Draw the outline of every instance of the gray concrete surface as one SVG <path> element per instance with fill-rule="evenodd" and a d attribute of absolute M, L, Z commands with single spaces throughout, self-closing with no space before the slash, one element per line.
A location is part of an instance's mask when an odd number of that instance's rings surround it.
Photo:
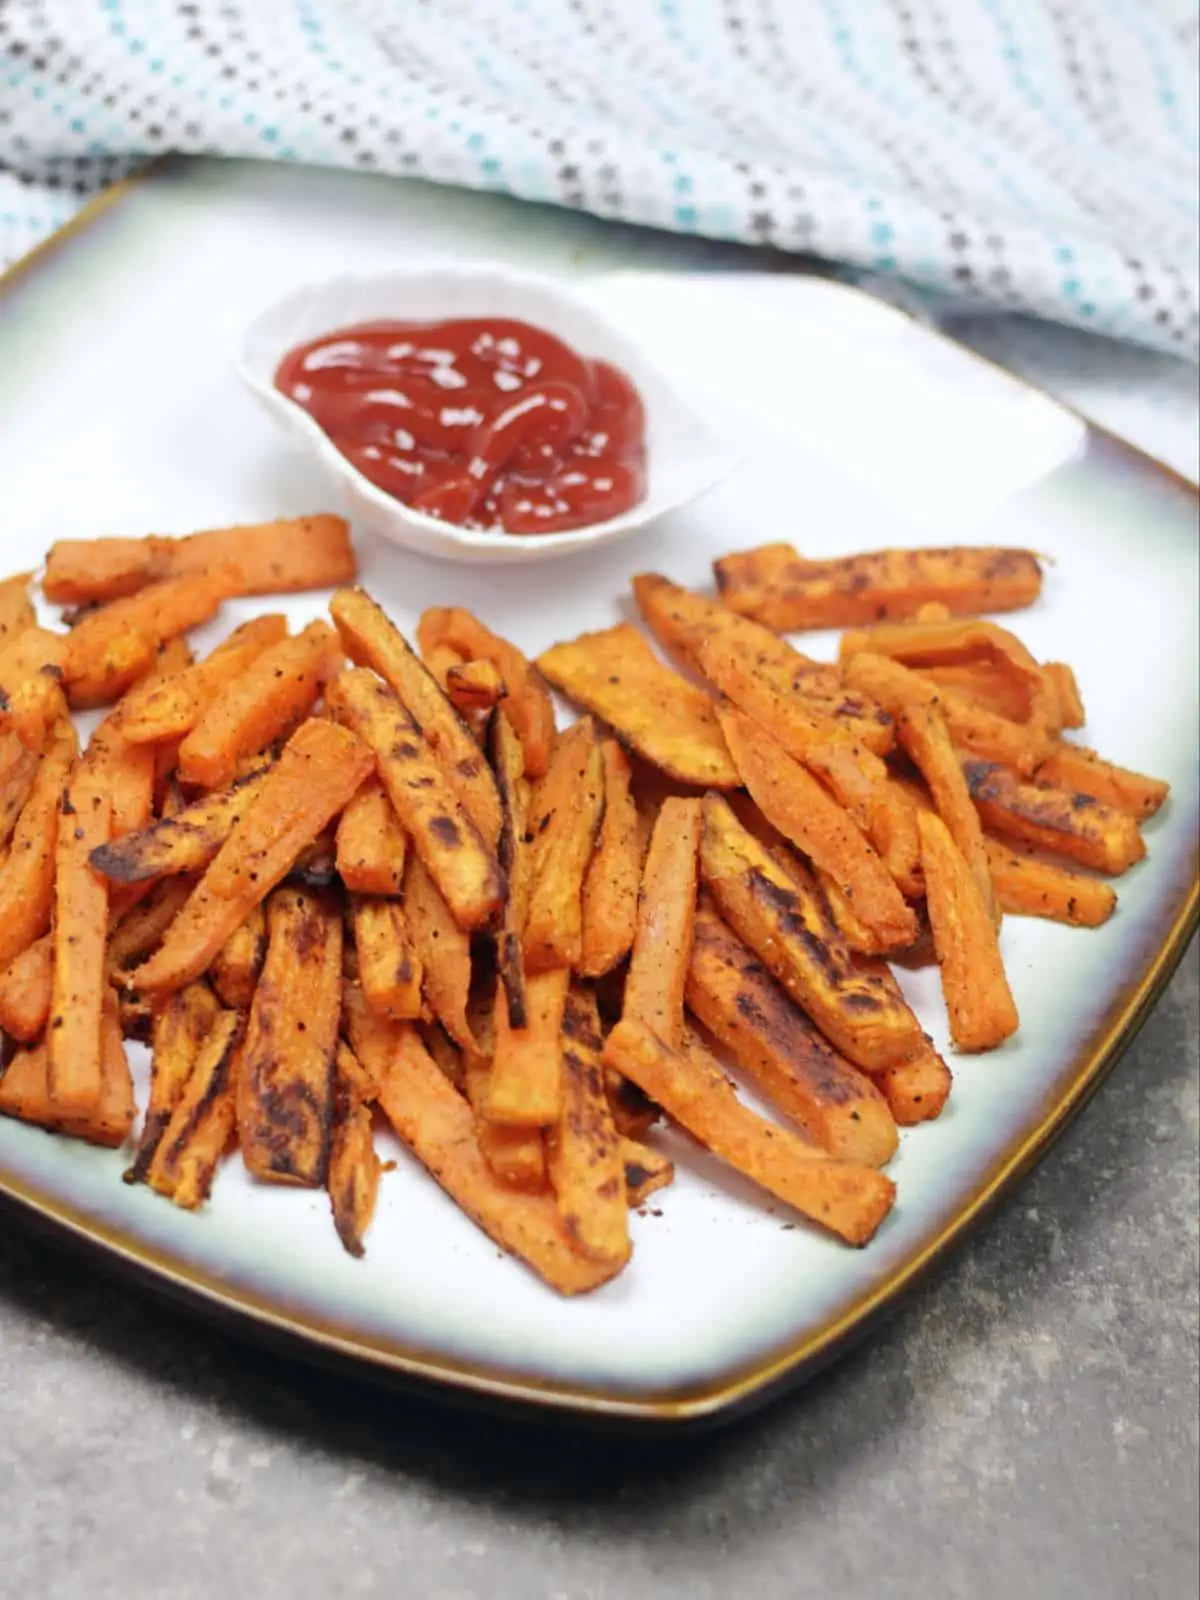
<path fill-rule="evenodd" d="M 1133 1049 L 1067 1139 L 963 1252 L 871 1341 L 810 1387 L 727 1431 L 656 1446 L 467 1415 L 318 1373 L 231 1341 L 108 1281 L 98 1270 L 22 1233 L 6 1218 L 0 1236 L 0 1594 L 48 1599 L 387 1596 L 416 1600 L 625 1600 L 633 1596 L 799 1600 L 994 1597 L 1186 1600 L 1197 1593 L 1197 960 L 1195 947 Z"/>

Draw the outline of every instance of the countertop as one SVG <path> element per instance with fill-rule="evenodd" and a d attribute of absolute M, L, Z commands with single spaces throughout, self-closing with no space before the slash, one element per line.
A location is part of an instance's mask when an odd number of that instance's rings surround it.
<path fill-rule="evenodd" d="M 1114 1076 L 1044 1164 L 888 1325 L 807 1388 L 730 1427 L 658 1443 L 472 1414 L 332 1376 L 239 1343 L 108 1279 L 97 1267 L 28 1233 L 6 1212 L 0 1222 L 0 1594 L 49 1600 L 372 1595 L 447 1600 L 603 1600 L 612 1597 L 917 1600 L 1187 1597 L 1197 1593 L 1198 962 L 1196 944 Z"/>

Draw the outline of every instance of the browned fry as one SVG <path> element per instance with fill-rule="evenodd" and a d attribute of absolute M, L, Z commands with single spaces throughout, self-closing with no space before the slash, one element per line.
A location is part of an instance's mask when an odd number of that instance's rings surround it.
<path fill-rule="evenodd" d="M 485 1112 L 490 1121 L 521 1126 L 549 1126 L 557 1120 L 561 1107 L 561 1032 L 563 1015 L 570 974 L 565 968 L 526 976 L 526 1026 L 518 1029 L 510 1024 L 504 985 L 497 986 L 495 1005 L 495 1049 Z"/>
<path fill-rule="evenodd" d="M 1068 664 L 1061 662 L 1045 662 L 1042 667 L 1043 674 L 1056 698 L 1058 711 L 1057 724 L 1062 728 L 1074 729 L 1082 727 L 1086 721 L 1086 713 L 1080 690 L 1074 672 Z"/>
<path fill-rule="evenodd" d="M 366 669 L 358 668 L 342 672 L 328 687 L 326 696 L 332 712 L 374 751 L 383 784 L 409 836 L 413 850 L 425 866 L 460 926 L 468 931 L 485 926 L 503 903 L 504 885 L 498 861 L 443 774 L 418 725 L 393 691 Z"/>
<path fill-rule="evenodd" d="M 693 1043 L 683 1052 L 674 1051 L 641 1023 L 624 1018 L 610 1034 L 604 1048 L 605 1060 L 646 1089 L 693 1137 L 748 1178 L 848 1242 L 862 1246 L 872 1238 L 893 1204 L 896 1188 L 890 1179 L 872 1168 L 832 1159 L 799 1135 L 770 1122 L 750 1110 L 738 1098 L 711 1057 Z"/>
<path fill-rule="evenodd" d="M 351 914 L 362 992 L 369 1007 L 398 1021 L 418 1019 L 422 1012 L 422 964 L 415 948 L 405 908 L 396 900 L 356 897 L 352 904 Z"/>
<path fill-rule="evenodd" d="M 727 804 L 715 795 L 704 800 L 700 869 L 726 922 L 761 960 L 831 1042 L 854 1064 L 875 1075 L 912 1054 L 924 1036 L 913 1013 L 870 976 L 857 970 L 815 887 L 805 885 L 742 827 Z"/>
<path fill-rule="evenodd" d="M 643 871 L 638 904 L 637 925 L 625 990 L 622 1015 L 642 1022 L 675 1049 L 682 1046 L 684 993 L 692 946 L 698 879 L 698 856 L 701 828 L 701 801 L 671 797 L 664 801 L 655 824 Z"/>
<path fill-rule="evenodd" d="M 196 1210 L 208 1199 L 217 1167 L 229 1143 L 235 1120 L 235 1071 L 245 1023 L 241 1014 L 222 1010 L 212 1022 L 198 1050 L 189 1075 L 144 1175 L 148 1185 L 183 1209 Z"/>
<path fill-rule="evenodd" d="M 541 1127 L 512 1125 L 489 1121 L 487 1116 L 495 1030 L 491 1000 L 484 992 L 471 1008 L 469 1021 L 478 1046 L 463 1053 L 464 1080 L 462 1088 L 474 1112 L 477 1140 L 484 1159 L 497 1181 L 508 1187 L 535 1192 L 545 1190 L 547 1183 L 546 1143 Z"/>
<path fill-rule="evenodd" d="M 462 654 L 443 642 L 435 640 L 431 645 L 422 644 L 420 650 L 421 658 L 429 671 L 445 689 L 450 670 L 454 667 L 462 664 L 465 659 Z"/>
<path fill-rule="evenodd" d="M 353 735 L 331 723 L 315 720 L 302 724 L 250 802 L 165 937 L 157 953 L 129 976 L 129 987 L 149 993 L 173 990 L 199 976 L 254 906 L 261 903 L 291 867 L 301 850 L 337 815 L 371 768 L 371 752 Z"/>
<path fill-rule="evenodd" d="M 133 967 L 157 948 L 167 928 L 186 902 L 197 881 L 193 875 L 165 879 L 150 886 L 144 898 L 122 910 L 116 905 L 118 890 L 110 891 L 109 925 L 110 929 L 105 967 L 112 981 L 120 981 L 117 975 Z"/>
<path fill-rule="evenodd" d="M 1059 740 L 1052 746 L 1046 758 L 1038 767 L 1034 776 L 1035 783 L 1090 796 L 1110 808 L 1128 813 L 1139 820 L 1145 820 L 1157 812 L 1169 795 L 1170 784 L 1106 762 L 1093 750 Z"/>
<path fill-rule="evenodd" d="M 360 788 L 347 805 L 338 824 L 336 843 L 336 871 L 349 891 L 380 896 L 398 896 L 402 890 L 408 839 L 393 805 L 377 777 L 370 777 Z"/>
<path fill-rule="evenodd" d="M 916 920 L 886 867 L 849 815 L 804 768 L 790 758 L 764 729 L 730 705 L 718 711 L 726 741 L 751 796 L 768 821 L 830 878 L 853 906 L 856 917 L 885 949 L 910 945 L 916 934 Z"/>
<path fill-rule="evenodd" d="M 1094 927 L 1106 922 L 1116 908 L 1117 896 L 1111 886 L 1086 875 L 1073 872 L 1028 853 L 1020 852 L 992 839 L 985 839 L 991 875 L 1002 910 L 1015 914 L 1037 916 L 1081 927 Z"/>
<path fill-rule="evenodd" d="M 60 687 L 68 644 L 67 636 L 33 626 L 0 641 L 0 733 L 14 732 L 28 748 L 40 753 L 46 732 L 53 723 L 62 692 Z"/>
<path fill-rule="evenodd" d="M 7 579 L 0 583 L 0 648 L 19 634 L 36 625 L 36 615 L 29 591 L 30 574 L 22 574 Z"/>
<path fill-rule="evenodd" d="M 952 1086 L 950 1069 L 927 1040 L 925 1045 L 909 1060 L 892 1067 L 880 1076 L 878 1083 L 897 1125 L 906 1127 L 937 1119 L 944 1108 Z"/>
<path fill-rule="evenodd" d="M 46 1040 L 16 1052 L 0 1079 L 0 1113 L 102 1146 L 117 1148 L 128 1138 L 136 1111 L 132 1082 L 125 1056 L 114 1006 L 106 1006 L 101 1027 L 102 1078 L 100 1096 L 87 1112 L 72 1114 L 65 1112 L 50 1095 L 48 1049 Z"/>
<path fill-rule="evenodd" d="M 523 936 L 524 963 L 527 973 L 578 965 L 582 949 L 582 886 L 602 821 L 604 802 L 604 766 L 591 719 L 584 717 L 566 732 L 557 744 L 533 802 L 530 886 Z"/>
<path fill-rule="evenodd" d="M 466 1011 L 471 979 L 470 937 L 458 924 L 419 856 L 412 854 L 406 867 L 403 904 L 412 944 L 421 973 L 424 996 L 431 1010 L 453 1039 L 464 1048 L 469 1048 L 472 1042 Z"/>
<path fill-rule="evenodd" d="M 720 918 L 714 906 L 703 899 L 698 911 L 687 983 L 687 1006 L 759 1089 L 813 1141 L 834 1156 L 878 1167 L 890 1160 L 897 1147 L 896 1128 L 880 1089 L 838 1053 L 794 1004 L 761 963 Z"/>
<path fill-rule="evenodd" d="M 43 757 L 13 833 L 11 848 L 0 875 L 0 970 L 49 928 L 53 901 L 54 867 L 60 795 L 73 767 L 77 749 L 75 734 L 69 722 L 59 724 Z"/>
<path fill-rule="evenodd" d="M 240 759 L 252 756 L 286 734 L 312 708 L 325 683 L 341 662 L 335 633 L 324 622 L 311 622 L 300 634 L 269 646 L 210 700 L 180 746 L 177 766 L 182 781 L 211 789 L 224 787 L 234 781 Z"/>
<path fill-rule="evenodd" d="M 122 715 L 120 728 L 126 740 L 133 744 L 181 739 L 190 733 L 213 700 L 241 675 L 271 647 L 288 637 L 286 617 L 277 614 L 256 618 L 237 629 L 207 658 L 142 691 L 132 691 Z"/>
<path fill-rule="evenodd" d="M 445 678 L 446 693 L 455 707 L 461 713 L 489 711 L 507 696 L 507 689 L 499 669 L 494 662 L 483 658 L 449 664 Z"/>
<path fill-rule="evenodd" d="M 51 1097 L 66 1116 L 86 1116 L 101 1100 L 103 1081 L 101 1018 L 108 987 L 105 965 L 105 937 L 108 909 L 108 882 L 91 865 L 88 856 L 108 839 L 112 817 L 109 796 L 95 789 L 82 774 L 64 789 L 60 805 L 54 868 L 53 963 L 48 1041 L 48 1080 Z"/>
<path fill-rule="evenodd" d="M 468 725 L 440 685 L 380 607 L 362 589 L 343 589 L 333 596 L 330 609 L 348 656 L 359 667 L 369 667 L 383 679 L 416 725 L 443 778 L 489 849 L 495 851 L 501 821 L 499 800 L 494 778 Z"/>
<path fill-rule="evenodd" d="M 31 1042 L 40 1037 L 45 1028 L 50 1009 L 53 962 L 52 939 L 50 934 L 45 934 L 20 953 L 0 975 L 0 1028 L 13 1037 L 24 1042 Z"/>
<path fill-rule="evenodd" d="M 371 1112 L 359 1093 L 362 1071 L 345 1042 L 337 1046 L 333 1125 L 327 1182 L 335 1228 L 344 1247 L 351 1256 L 360 1257 L 364 1254 L 363 1238 L 374 1214 L 382 1165 L 374 1145 Z"/>
<path fill-rule="evenodd" d="M 937 549 L 892 549 L 821 560 L 804 559 L 789 545 L 778 542 L 728 556 L 713 563 L 722 603 L 780 632 L 857 626 L 885 620 L 904 621 L 929 602 L 940 602 L 956 616 L 1019 609 L 1034 603 L 1041 591 L 1042 574 L 1036 556 L 1030 551 L 990 547 L 957 547 Z"/>
<path fill-rule="evenodd" d="M 489 1170 L 478 1147 L 470 1105 L 448 1082 L 427 1053 L 412 1025 L 405 1027 L 401 1047 L 381 1090 L 381 1105 L 398 1136 L 470 1218 L 499 1245 L 522 1260 L 561 1294 L 574 1294 L 594 1289 L 614 1275 L 619 1266 L 588 1261 L 575 1251 L 565 1235 L 553 1196 L 525 1193 L 503 1186 Z"/>
<path fill-rule="evenodd" d="M 254 907 L 214 957 L 209 972 L 210 981 L 224 1005 L 237 1011 L 247 1011 L 251 1006 L 266 953 L 267 943 L 266 915 L 262 905 Z"/>
<path fill-rule="evenodd" d="M 954 1044 L 961 1051 L 981 1051 L 994 1048 L 1018 1029 L 1018 1015 L 1004 970 L 990 910 L 984 903 L 975 879 L 945 824 L 934 814 L 918 814 L 929 913 Z"/>
<path fill-rule="evenodd" d="M 467 1092 L 464 1051 L 446 1032 L 440 1023 L 432 1020 L 421 1024 L 421 1036 L 427 1050 L 453 1085 L 463 1093 Z M 479 1040 L 473 1008 L 468 1014 L 472 1034 Z M 491 1023 L 490 1000 L 489 995 L 482 1010 L 490 1028 Z"/>
<path fill-rule="evenodd" d="M 618 1265 L 629 1259 L 631 1248 L 628 1225 L 625 1173 L 618 1136 L 604 1090 L 600 1025 L 593 997 L 575 988 L 567 996 L 564 1014 L 562 1110 L 549 1138 L 549 1170 L 566 1233 L 578 1251 L 590 1260 Z"/>
<path fill-rule="evenodd" d="M 360 1085 L 360 1097 L 374 1100 L 399 1042 L 404 1024 L 396 1023 L 368 1007 L 357 980 L 346 976 L 343 981 L 342 1014 L 341 1024 L 355 1057 L 370 1087 Z"/>
<path fill-rule="evenodd" d="M 497 971 L 507 995 L 507 1018 L 513 1027 L 523 1028 L 527 1021 L 522 937 L 527 913 L 532 869 L 532 853 L 527 837 L 529 814 L 529 793 L 524 771 L 524 751 L 514 727 L 507 717 L 497 710 L 489 719 L 486 742 L 501 799 L 502 825 L 498 847 L 500 865 L 508 887 L 496 949 Z"/>
<path fill-rule="evenodd" d="M 636 925 L 641 856 L 637 824 L 637 811 L 630 787 L 631 769 L 627 758 L 616 741 L 608 737 L 601 741 L 600 750 L 604 768 L 604 806 L 600 834 L 583 882 L 581 951 L 575 966 L 581 977 L 598 978 L 614 969 L 631 949 Z"/>
<path fill-rule="evenodd" d="M 963 769 L 971 797 L 983 822 L 989 831 L 1069 858 L 1089 868 L 1112 875 L 1121 875 L 1146 854 L 1136 817 L 1106 805 L 1086 794 L 1022 783 L 1015 774 L 995 764 L 966 759 Z"/>
<path fill-rule="evenodd" d="M 660 662 L 642 636 L 629 624 L 620 625 L 551 647 L 538 658 L 538 666 L 554 686 L 608 723 L 623 744 L 672 777 L 684 783 L 721 788 L 737 788 L 738 776 L 726 749 L 710 698 Z"/>
<path fill-rule="evenodd" d="M 149 1098 L 134 1159 L 124 1176 L 128 1183 L 145 1181 L 150 1166 L 190 1077 L 197 1058 L 221 1013 L 221 1008 L 206 982 L 198 981 L 171 995 L 154 1015 L 151 1027 L 151 1069 Z"/>
<path fill-rule="evenodd" d="M 33 787 L 38 769 L 38 755 L 25 747 L 15 734 L 0 734 L 0 846 L 7 845 L 13 834 L 17 821 Z"/>
<path fill-rule="evenodd" d="M 615 1125 L 622 1137 L 641 1140 L 661 1118 L 661 1109 L 635 1084 L 610 1067 L 605 1067 L 605 1088 Z"/>
<path fill-rule="evenodd" d="M 1009 676 L 985 658 L 950 664 L 921 667 L 920 676 L 942 690 L 949 691 L 955 704 L 960 704 L 964 696 L 1006 721 L 1019 724 L 1027 721 L 1030 708 L 1027 686 Z"/>
<path fill-rule="evenodd" d="M 618 1139 L 620 1157 L 624 1168 L 626 1200 L 629 1208 L 639 1208 L 645 1204 L 651 1194 L 673 1184 L 675 1172 L 674 1164 L 657 1150 L 635 1139 L 621 1135 Z"/>
<path fill-rule="evenodd" d="M 334 1059 L 341 1013 L 342 983 L 342 921 L 336 906 L 312 892 L 284 887 L 275 891 L 267 905 L 268 950 L 251 1010 L 237 1084 L 237 1121 L 240 1145 L 247 1170 L 260 1179 L 311 1186 L 323 1186 L 327 1176 L 333 1103 Z"/>
<path fill-rule="evenodd" d="M 209 864 L 248 810 L 270 767 L 265 761 L 258 768 L 233 781 L 229 788 L 202 797 L 154 823 L 111 842 L 98 852 L 93 866 L 116 884 L 139 884 L 163 877 L 199 871 Z"/>

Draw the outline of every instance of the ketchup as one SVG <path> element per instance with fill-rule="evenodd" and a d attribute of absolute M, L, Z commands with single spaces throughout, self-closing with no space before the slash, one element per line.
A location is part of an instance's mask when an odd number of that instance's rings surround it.
<path fill-rule="evenodd" d="M 643 500 L 646 484 L 644 407 L 637 389 L 623 372 L 606 362 L 586 359 L 550 333 L 524 322 L 496 317 L 430 323 L 382 321 L 338 329 L 288 352 L 275 374 L 276 387 L 312 416 L 346 458 L 376 486 L 407 505 L 446 522 L 518 535 L 538 535 L 582 527 L 619 515 Z"/>

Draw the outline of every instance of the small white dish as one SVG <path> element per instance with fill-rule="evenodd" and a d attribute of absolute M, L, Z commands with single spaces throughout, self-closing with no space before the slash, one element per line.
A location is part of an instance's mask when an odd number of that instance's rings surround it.
<path fill-rule="evenodd" d="M 352 516 L 364 526 L 400 546 L 428 556 L 461 563 L 500 564 L 538 561 L 623 538 L 693 501 L 723 479 L 740 462 L 738 453 L 685 404 L 667 379 L 585 298 L 548 278 L 488 264 L 434 263 L 361 275 L 350 273 L 296 288 L 267 307 L 246 329 L 235 362 L 237 373 L 287 433 L 305 451 L 316 458 L 345 497 Z M 515 318 L 545 328 L 588 357 L 606 360 L 624 370 L 640 391 L 646 410 L 648 485 L 644 500 L 622 515 L 575 530 L 532 537 L 465 529 L 413 510 L 373 485 L 344 457 L 316 422 L 275 387 L 274 376 L 281 358 L 296 345 L 338 328 L 385 318 L 429 320 L 492 315 Z"/>

